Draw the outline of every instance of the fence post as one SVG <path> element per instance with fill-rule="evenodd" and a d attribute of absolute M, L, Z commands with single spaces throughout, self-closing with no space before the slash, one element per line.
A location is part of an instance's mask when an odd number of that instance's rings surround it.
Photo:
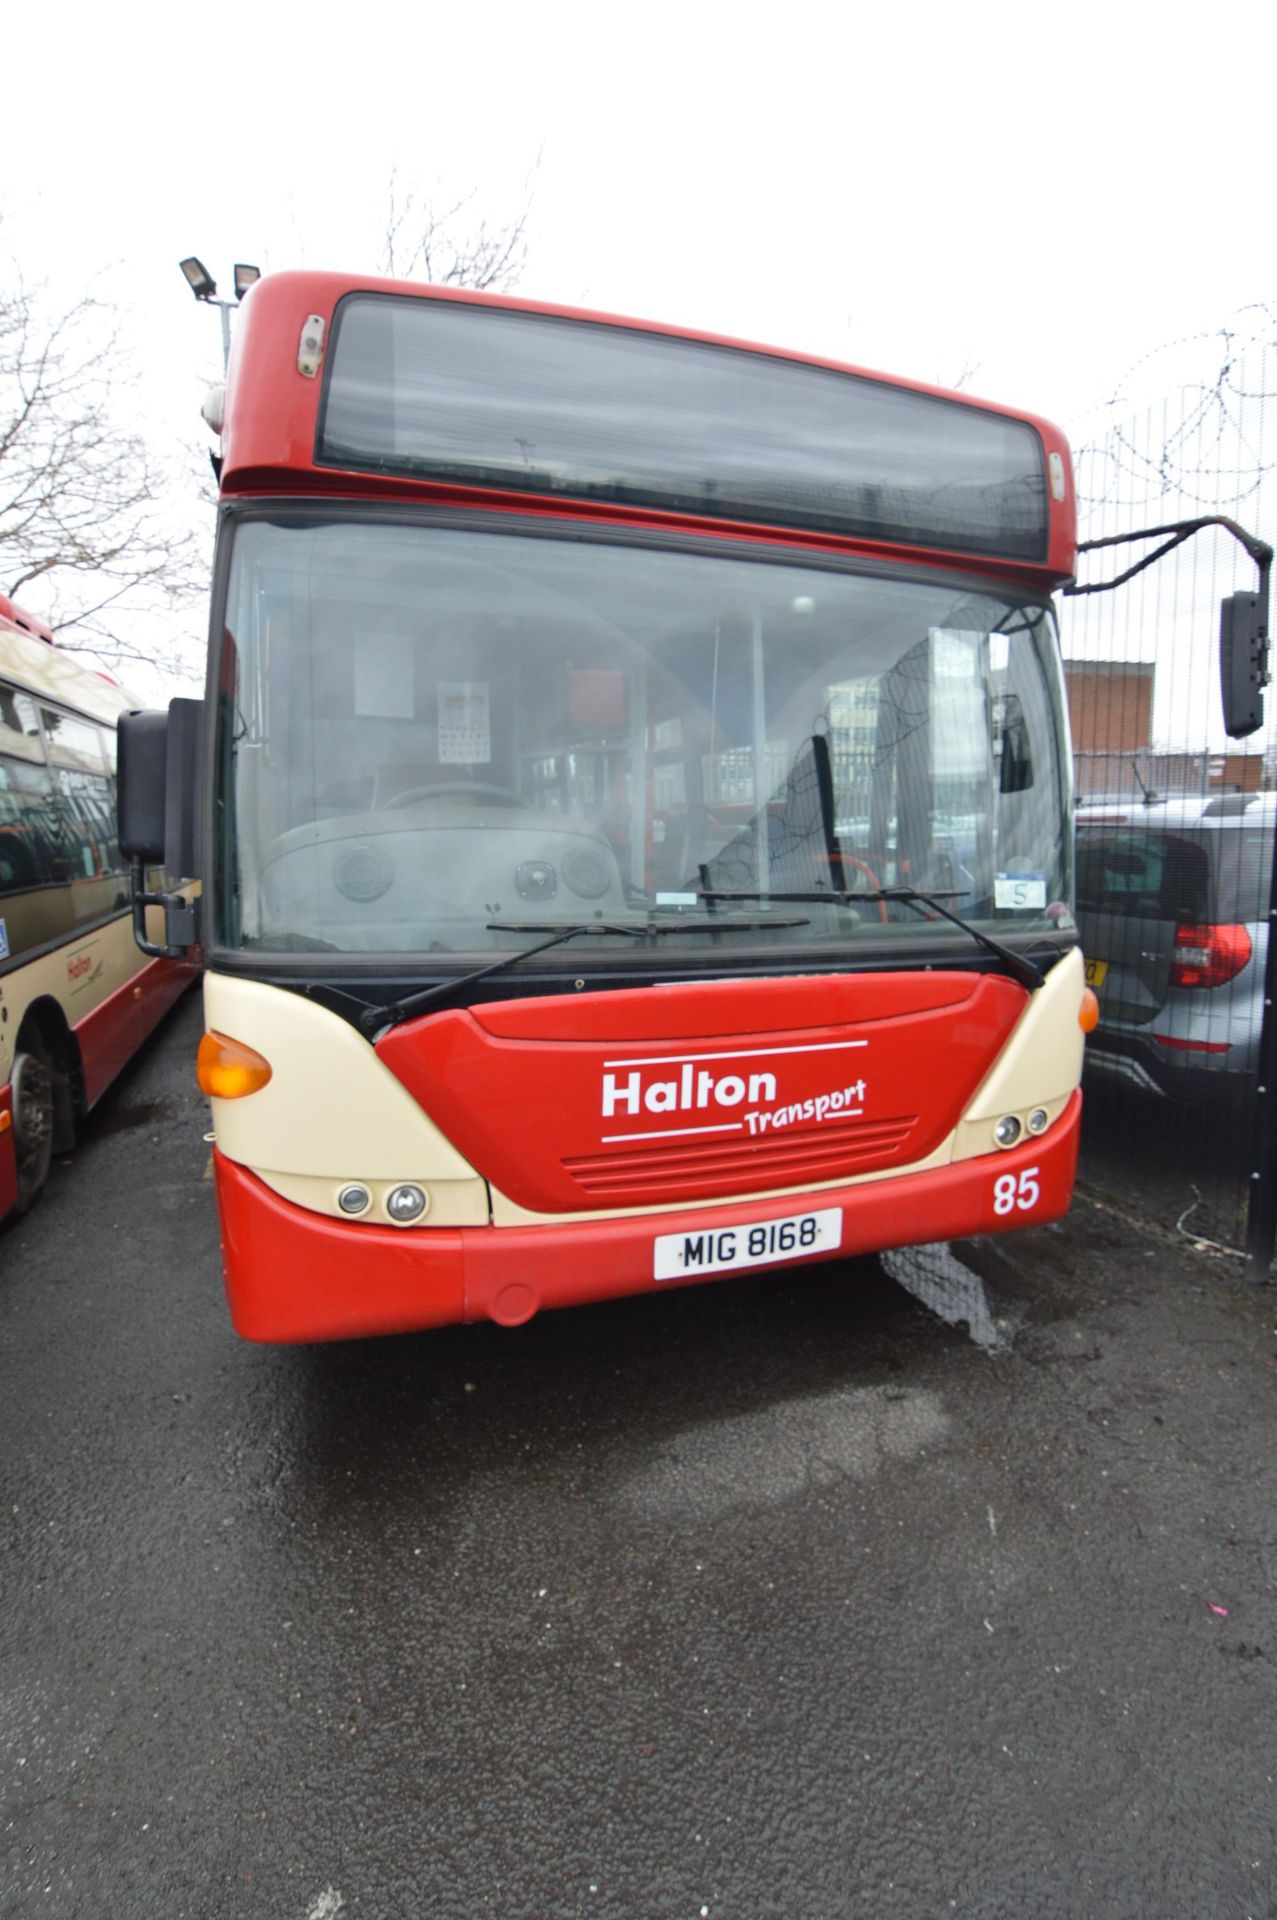
<path fill-rule="evenodd" d="M 1267 911 L 1267 941 L 1257 1089 L 1255 1099 L 1249 1199 L 1247 1212 L 1246 1275 L 1255 1284 L 1268 1284 L 1277 1236 L 1277 833 L 1274 833 Z"/>

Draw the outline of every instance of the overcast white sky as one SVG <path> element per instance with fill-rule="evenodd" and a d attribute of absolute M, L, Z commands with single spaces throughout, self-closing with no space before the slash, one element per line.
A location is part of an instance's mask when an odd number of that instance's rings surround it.
<path fill-rule="evenodd" d="M 700 4 L 483 6 L 274 4 L 10 8 L 3 33 L 6 94 L 5 238 L 27 273 L 71 294 L 92 279 L 124 308 L 125 334 L 146 374 L 145 409 L 158 443 L 195 436 L 203 376 L 218 358 L 217 318 L 191 301 L 176 264 L 196 252 L 225 285 L 233 263 L 376 268 L 391 172 L 418 189 L 476 190 L 475 208 L 499 218 L 517 206 L 539 153 L 523 293 L 721 330 L 951 385 L 972 364 L 968 389 L 1075 425 L 1151 347 L 1216 326 L 1238 307 L 1274 291 L 1271 221 L 1274 160 L 1266 81 L 1277 46 L 1277 7 L 1227 0 L 1213 8 L 1110 4 L 913 6 Z"/>

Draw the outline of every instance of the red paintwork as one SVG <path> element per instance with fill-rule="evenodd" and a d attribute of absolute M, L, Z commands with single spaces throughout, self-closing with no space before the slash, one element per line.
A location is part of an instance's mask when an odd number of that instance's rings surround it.
<path fill-rule="evenodd" d="M 86 1105 L 91 1108 L 123 1067 L 141 1039 L 137 1014 L 137 1003 L 133 996 L 134 981 L 130 980 L 77 1023 L 74 1029 L 82 1060 Z"/>
<path fill-rule="evenodd" d="M 521 1000 L 435 1014 L 401 1025 L 376 1043 L 379 1056 L 475 1169 L 518 1204 L 539 1211 L 580 1211 L 610 1205 L 659 1205 L 781 1187 L 918 1162 L 947 1136 L 1005 1043 L 1028 1000 L 1025 990 L 1001 976 L 921 972 L 667 985 L 644 990 Z M 790 1117 L 788 1109 L 809 1102 L 812 1110 Z"/>
<path fill-rule="evenodd" d="M 203 968 L 202 948 L 196 947 L 184 958 L 177 960 L 154 960 L 134 978 L 133 986 L 140 990 L 138 1044 L 147 1037 L 192 981 L 199 977 Z"/>
<path fill-rule="evenodd" d="M 1077 1092 L 1050 1132 L 1021 1146 L 938 1169 L 808 1196 L 634 1218 L 574 1223 L 569 1234 L 554 1225 L 523 1228 L 409 1229 L 357 1225 L 303 1210 L 281 1199 L 244 1168 L 214 1153 L 228 1297 L 236 1330 L 247 1339 L 282 1342 L 318 1341 L 406 1331 L 486 1318 L 517 1325 L 536 1311 L 653 1290 L 653 1242 L 657 1234 L 716 1230 L 785 1217 L 803 1210 L 840 1206 L 844 1217 L 843 1244 L 832 1258 L 1047 1223 L 1067 1211 L 1077 1159 L 1081 1097 Z M 1030 1213 L 995 1214 L 994 1182 L 1036 1167 L 1041 1197 Z"/>
<path fill-rule="evenodd" d="M 154 959 L 73 1027 L 80 1050 L 84 1078 L 86 1107 L 91 1108 L 199 970 L 197 962 Z"/>
<path fill-rule="evenodd" d="M 17 1183 L 16 1162 L 12 1126 L 0 1133 L 0 1221 L 11 1210 L 17 1199 Z M 0 1115 L 12 1114 L 12 1092 L 9 1083 L 0 1088 Z"/>
<path fill-rule="evenodd" d="M 50 645 L 56 645 L 55 636 L 51 628 L 37 617 L 18 605 L 8 595 L 0 594 L 0 628 L 17 632 Z"/>
<path fill-rule="evenodd" d="M 1072 469 L 1066 440 L 1053 424 L 1017 409 L 998 407 L 924 383 L 890 377 L 825 358 L 609 314 L 496 295 L 333 273 L 288 272 L 267 276 L 252 287 L 241 307 L 229 371 L 222 445 L 222 493 L 313 492 L 480 507 L 574 520 L 695 530 L 715 538 L 785 544 L 800 549 L 851 552 L 918 563 L 925 550 L 814 532 L 733 523 L 612 504 L 565 506 L 561 500 L 396 478 L 392 481 L 313 467 L 313 458 L 323 378 L 309 379 L 298 372 L 296 363 L 303 320 L 313 312 L 325 318 L 327 344 L 337 303 L 348 293 L 365 290 L 475 304 L 601 323 L 767 354 L 785 360 L 866 377 L 1027 422 L 1039 433 L 1047 454 L 1060 453 L 1067 475 Z M 944 555 L 946 564 L 968 572 L 1048 586 L 1072 577 L 1076 556 L 1076 518 L 1072 484 L 1064 503 L 1050 502 L 1050 534 L 1046 562 L 1039 566 L 1000 562 L 969 555 Z"/>

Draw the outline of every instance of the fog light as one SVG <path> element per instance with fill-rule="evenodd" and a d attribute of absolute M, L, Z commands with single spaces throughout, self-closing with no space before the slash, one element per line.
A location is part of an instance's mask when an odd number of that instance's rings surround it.
<path fill-rule="evenodd" d="M 367 1209 L 371 1201 L 371 1194 L 367 1188 L 358 1184 L 351 1184 L 344 1187 L 338 1194 L 337 1203 L 342 1212 L 349 1215 L 359 1215 Z"/>
<path fill-rule="evenodd" d="M 1001 1118 L 995 1128 L 995 1140 L 1000 1147 L 1008 1148 L 1015 1144 L 1021 1133 L 1021 1122 L 1016 1115 L 1006 1115 Z"/>
<path fill-rule="evenodd" d="M 391 1218 L 401 1223 L 414 1221 L 424 1213 L 427 1203 L 426 1194 L 419 1186 L 405 1184 L 394 1188 L 386 1198 L 386 1208 Z"/>
<path fill-rule="evenodd" d="M 1030 1134 L 1036 1135 L 1042 1133 L 1046 1128 L 1049 1122 L 1049 1114 L 1044 1108 L 1037 1108 L 1030 1113 L 1027 1120 L 1027 1128 Z"/>

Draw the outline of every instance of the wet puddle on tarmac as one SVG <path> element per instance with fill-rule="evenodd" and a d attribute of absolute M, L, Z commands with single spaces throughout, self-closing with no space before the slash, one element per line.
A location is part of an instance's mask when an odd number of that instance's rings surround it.
<path fill-rule="evenodd" d="M 120 1134 L 146 1127 L 171 1119 L 176 1111 L 176 1104 L 168 1098 L 149 1102 L 100 1106 L 92 1117 L 95 1133 L 101 1136 Z"/>

